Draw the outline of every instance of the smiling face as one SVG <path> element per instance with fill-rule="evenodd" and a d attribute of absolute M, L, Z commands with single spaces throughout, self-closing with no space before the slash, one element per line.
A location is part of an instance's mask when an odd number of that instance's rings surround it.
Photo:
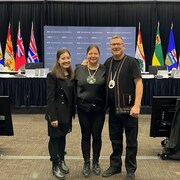
<path fill-rule="evenodd" d="M 110 41 L 110 48 L 112 55 L 113 53 L 114 59 L 123 59 L 121 58 L 125 55 L 124 54 L 125 47 L 123 39 L 120 37 L 113 37 Z"/>
<path fill-rule="evenodd" d="M 61 54 L 58 60 L 58 62 L 61 68 L 62 67 L 64 69 L 66 69 L 70 67 L 71 63 L 71 57 L 69 53 L 67 52 L 65 52 Z"/>
<path fill-rule="evenodd" d="M 88 48 L 86 57 L 90 66 L 96 66 L 99 62 L 100 53 L 99 50 L 96 46 L 92 46 Z"/>

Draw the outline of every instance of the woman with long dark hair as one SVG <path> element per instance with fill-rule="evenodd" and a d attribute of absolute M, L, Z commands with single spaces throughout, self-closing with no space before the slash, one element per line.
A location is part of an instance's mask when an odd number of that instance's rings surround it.
<path fill-rule="evenodd" d="M 72 127 L 72 119 L 75 115 L 75 100 L 74 77 L 74 73 L 71 67 L 71 55 L 68 49 L 61 49 L 57 51 L 56 61 L 54 66 L 51 72 L 47 76 L 47 108 L 45 117 L 48 123 L 48 130 L 49 142 L 48 146 L 50 158 L 50 161 L 52 161 L 52 173 L 59 179 L 65 179 L 65 174 L 69 173 L 69 169 L 66 164 L 64 158 L 65 154 L 66 154 L 65 150 L 66 144 L 66 135 L 71 131 Z"/>
<path fill-rule="evenodd" d="M 77 99 L 78 97 L 77 106 L 78 114 L 82 135 L 81 147 L 84 160 L 84 165 L 82 171 L 84 177 L 88 177 L 90 174 L 90 163 L 91 141 L 92 136 L 92 151 L 93 161 L 92 163 L 93 171 L 96 175 L 100 175 L 101 169 L 99 164 L 99 160 L 102 143 L 101 136 L 105 118 L 105 94 L 106 90 L 105 85 L 106 81 L 105 76 L 105 67 L 99 63 L 100 51 L 97 45 L 91 45 L 87 47 L 86 58 L 88 62 L 87 66 L 80 65 L 76 68 L 75 73 L 75 79 L 77 91 Z"/>

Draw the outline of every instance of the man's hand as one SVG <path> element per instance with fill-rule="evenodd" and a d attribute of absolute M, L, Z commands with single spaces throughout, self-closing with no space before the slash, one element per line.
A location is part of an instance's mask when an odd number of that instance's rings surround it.
<path fill-rule="evenodd" d="M 137 118 L 140 113 L 140 106 L 139 105 L 137 106 L 134 105 L 131 109 L 130 114 L 131 116 Z"/>
<path fill-rule="evenodd" d="M 81 64 L 82 65 L 87 66 L 88 64 L 88 60 L 86 59 L 84 59 Z"/>

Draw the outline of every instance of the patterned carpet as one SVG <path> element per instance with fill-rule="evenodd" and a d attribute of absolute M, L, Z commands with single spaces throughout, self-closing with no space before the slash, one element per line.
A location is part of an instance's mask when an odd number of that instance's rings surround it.
<path fill-rule="evenodd" d="M 0 136 L 0 180 L 52 180 L 57 179 L 51 175 L 51 163 L 49 160 L 47 145 L 48 140 L 46 122 L 43 114 L 13 114 L 12 117 L 15 136 Z M 136 174 L 136 180 L 176 180 L 180 179 L 180 161 L 166 160 L 162 160 L 156 154 L 161 153 L 162 149 L 161 142 L 162 138 L 153 138 L 149 136 L 150 130 L 150 115 L 140 115 L 139 122 L 139 149 L 137 158 L 138 160 L 138 168 Z M 79 125 L 77 117 L 73 122 L 73 131 L 67 137 L 67 145 L 66 152 L 67 150 L 66 163 L 70 169 L 70 173 L 65 177 L 68 180 L 84 179 L 81 173 L 83 162 L 82 155 L 80 147 L 81 137 Z M 108 133 L 108 123 L 106 119 L 102 136 L 103 140 L 103 144 L 101 153 L 100 164 L 103 172 L 109 165 L 109 156 L 111 153 L 111 146 Z M 97 176 L 92 173 L 88 179 L 92 180 L 109 179 L 117 180 L 122 179 L 125 177 L 126 172 L 123 164 L 122 173 L 113 176 L 109 178 L 102 178 L 101 176 Z M 124 164 L 124 153 L 123 155 L 123 162 Z"/>

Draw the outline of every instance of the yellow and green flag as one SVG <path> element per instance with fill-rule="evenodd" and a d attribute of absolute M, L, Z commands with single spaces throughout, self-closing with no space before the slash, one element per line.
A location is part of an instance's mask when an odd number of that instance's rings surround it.
<path fill-rule="evenodd" d="M 164 59 L 162 49 L 160 34 L 159 29 L 159 21 L 158 23 L 156 35 L 156 41 L 155 48 L 152 61 L 152 65 L 156 66 L 160 66 L 164 65 Z"/>

